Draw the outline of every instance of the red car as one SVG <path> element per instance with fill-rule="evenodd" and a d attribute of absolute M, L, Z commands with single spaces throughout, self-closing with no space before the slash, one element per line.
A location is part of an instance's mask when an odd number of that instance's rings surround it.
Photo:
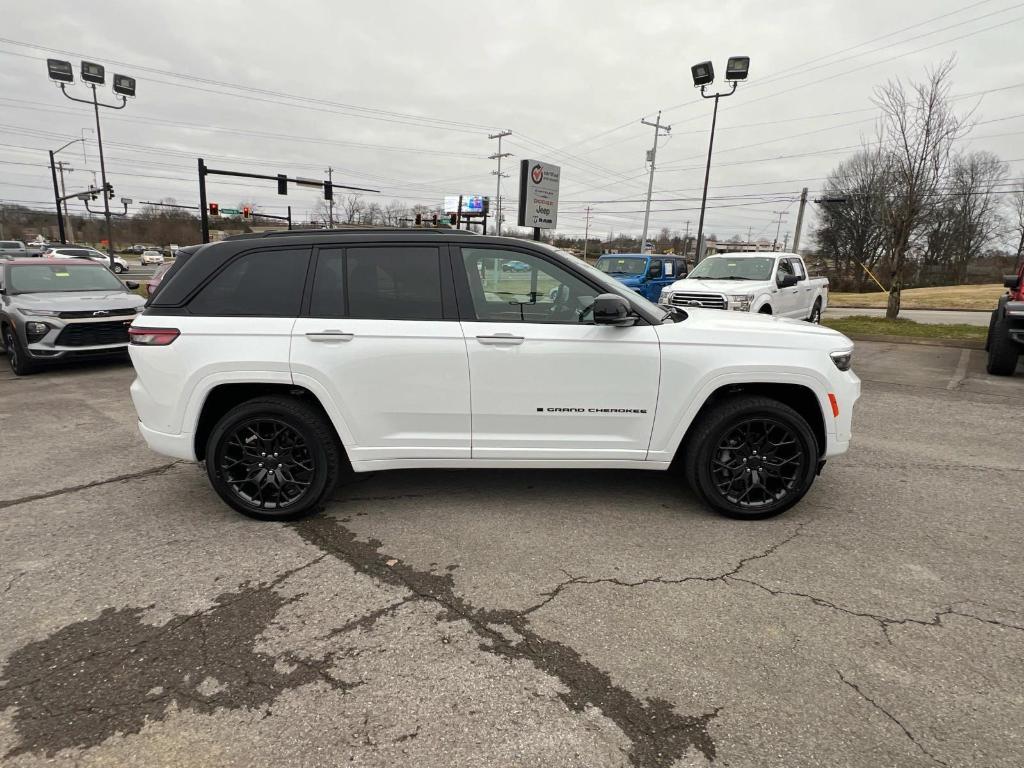
<path fill-rule="evenodd" d="M 160 266 L 149 280 L 145 282 L 147 297 L 152 297 L 156 291 L 163 277 L 173 264 L 171 262 Z"/>

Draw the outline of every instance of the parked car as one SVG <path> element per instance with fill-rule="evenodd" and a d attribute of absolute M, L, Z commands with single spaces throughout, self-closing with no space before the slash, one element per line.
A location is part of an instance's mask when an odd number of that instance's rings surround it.
<path fill-rule="evenodd" d="M 147 295 L 151 297 L 155 294 L 168 270 L 174 265 L 166 263 L 158 267 L 151 279 L 148 280 L 144 283 Z"/>
<path fill-rule="evenodd" d="M 509 261 L 502 264 L 501 269 L 505 272 L 525 272 L 530 271 L 529 266 L 523 262 L 519 261 Z"/>
<path fill-rule="evenodd" d="M 737 313 L 658 307 L 599 270 L 544 244 L 442 229 L 270 232 L 211 243 L 178 260 L 130 330 L 130 354 L 138 376 L 130 387 L 142 435 L 154 451 L 189 461 L 204 461 L 212 486 L 228 505 L 253 518 L 286 519 L 316 511 L 347 473 L 418 467 L 554 467 L 664 470 L 680 465 L 695 492 L 715 511 L 742 518 L 763 518 L 780 513 L 801 499 L 826 460 L 847 451 L 860 381 L 850 369 L 853 343 L 835 330 Z M 511 261 L 528 265 L 530 291 L 509 300 L 502 268 Z"/>
<path fill-rule="evenodd" d="M 128 250 L 133 253 L 140 255 L 150 247 L 142 244 L 133 244 Z"/>
<path fill-rule="evenodd" d="M 651 301 L 657 303 L 663 289 L 687 274 L 687 266 L 684 258 L 671 255 L 633 254 L 611 254 L 600 257 L 595 266 L 599 269 Z"/>
<path fill-rule="evenodd" d="M 47 258 L 86 258 L 109 267 L 109 260 L 108 255 L 92 248 L 80 246 L 51 246 L 42 254 Z M 117 275 L 129 271 L 129 264 L 120 257 L 115 256 L 113 270 Z"/>
<path fill-rule="evenodd" d="M 137 282 L 124 284 L 107 269 L 87 258 L 73 261 L 63 257 L 7 260 L 0 265 L 0 334 L 11 369 L 17 375 L 28 375 L 43 365 L 75 358 L 123 354 L 128 344 L 128 327 L 142 307 L 143 299 L 129 290 L 138 288 Z"/>
<path fill-rule="evenodd" d="M 678 307 L 698 307 L 767 314 L 819 323 L 828 302 L 828 278 L 809 277 L 804 260 L 795 253 L 747 252 L 709 256 L 694 267 L 685 278 L 663 289 L 659 302 L 664 305 Z"/>
<path fill-rule="evenodd" d="M 151 264 L 164 264 L 164 256 L 160 251 L 154 250 L 145 250 L 140 257 L 140 265 L 145 266 Z"/>
<path fill-rule="evenodd" d="M 0 259 L 24 258 L 30 255 L 27 247 L 25 243 L 20 241 L 0 240 Z"/>
<path fill-rule="evenodd" d="M 987 370 L 990 374 L 1009 376 L 1015 372 L 1020 355 L 1024 354 L 1024 263 L 1021 263 L 1016 274 L 1004 276 L 1004 285 L 1008 290 L 1000 299 L 996 309 L 992 312 L 985 349 L 988 351 Z"/>

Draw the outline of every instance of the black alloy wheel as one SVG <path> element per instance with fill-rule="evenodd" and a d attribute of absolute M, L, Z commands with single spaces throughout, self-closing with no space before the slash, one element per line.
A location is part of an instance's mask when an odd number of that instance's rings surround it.
<path fill-rule="evenodd" d="M 727 502 L 745 510 L 756 513 L 777 504 L 797 487 L 811 460 L 794 431 L 787 424 L 772 418 L 749 418 L 734 425 L 725 433 L 711 455 L 711 477 L 719 493 Z"/>
<path fill-rule="evenodd" d="M 724 515 L 740 519 L 763 519 L 779 514 L 797 503 L 811 487 L 823 449 L 805 418 L 788 405 L 768 397 L 738 394 L 722 400 L 703 413 L 687 433 L 683 468 L 690 487 L 709 507 Z"/>
<path fill-rule="evenodd" d="M 333 427 L 320 410 L 301 398 L 270 396 L 241 403 L 222 417 L 209 435 L 205 456 L 208 475 L 214 488 L 224 501 L 241 513 L 258 519 L 277 520 L 294 519 L 318 510 L 324 499 L 336 486 L 343 461 L 343 453 Z"/>
<path fill-rule="evenodd" d="M 28 375 L 35 371 L 35 366 L 28 357 L 27 353 L 20 345 L 10 326 L 5 326 L 3 334 L 3 341 L 8 362 L 13 373 L 18 376 Z"/>

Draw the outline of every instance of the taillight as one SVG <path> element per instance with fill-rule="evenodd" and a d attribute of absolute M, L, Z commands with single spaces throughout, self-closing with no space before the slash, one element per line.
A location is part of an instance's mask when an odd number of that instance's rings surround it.
<path fill-rule="evenodd" d="M 134 345 L 153 346 L 166 346 L 172 343 L 180 334 L 179 329 L 167 328 L 157 328 L 129 327 L 129 334 L 130 343 Z"/>

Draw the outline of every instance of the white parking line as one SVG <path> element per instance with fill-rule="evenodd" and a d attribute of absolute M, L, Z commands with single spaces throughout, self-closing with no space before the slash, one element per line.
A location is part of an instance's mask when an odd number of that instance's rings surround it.
<path fill-rule="evenodd" d="M 971 349 L 963 349 L 960 356 L 958 364 L 953 376 L 947 384 L 947 390 L 954 390 L 958 388 L 966 377 L 970 356 Z"/>

